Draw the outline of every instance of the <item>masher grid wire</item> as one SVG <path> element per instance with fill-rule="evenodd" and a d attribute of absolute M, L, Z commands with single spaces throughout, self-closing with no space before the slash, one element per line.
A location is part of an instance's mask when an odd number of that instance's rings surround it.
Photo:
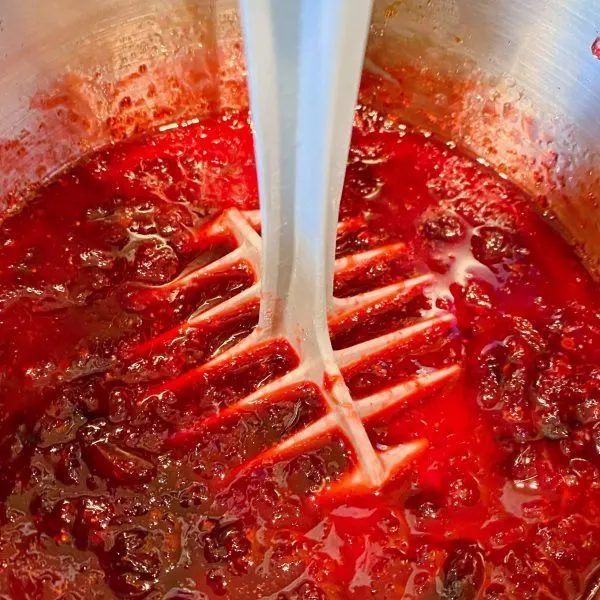
<path fill-rule="evenodd" d="M 299 453 L 313 447 L 335 432 L 341 433 L 354 455 L 356 463 L 352 472 L 330 487 L 343 490 L 378 489 L 384 485 L 427 446 L 427 440 L 421 439 L 380 451 L 373 446 L 367 435 L 365 424 L 390 410 L 401 406 L 413 398 L 437 389 L 455 379 L 461 371 L 458 364 L 431 370 L 361 399 L 351 401 L 340 370 L 357 365 L 382 352 L 387 352 L 431 331 L 450 329 L 455 323 L 454 315 L 443 313 L 378 337 L 334 351 L 339 374 L 327 374 L 328 384 L 320 366 L 301 361 L 297 367 L 201 421 L 193 430 L 198 433 L 227 420 L 269 403 L 280 401 L 291 388 L 309 382 L 317 385 L 326 402 L 326 411 L 324 415 L 242 465 L 243 471 L 254 465 Z M 186 329 L 213 322 L 261 300 L 261 244 L 259 211 L 242 211 L 228 208 L 202 231 L 204 238 L 232 235 L 238 246 L 219 259 L 205 266 L 185 272 L 171 282 L 155 288 L 164 291 L 184 289 L 198 279 L 247 263 L 254 273 L 256 279 L 252 285 L 205 311 L 193 314 L 183 324 L 144 343 L 144 351 L 179 334 Z M 408 298 L 416 291 L 423 291 L 433 280 L 433 275 L 422 275 L 344 298 L 335 297 L 328 317 L 330 324 L 357 315 L 378 304 L 400 302 Z M 251 334 L 203 364 L 187 372 L 172 382 L 176 388 L 185 381 L 191 381 L 235 358 L 248 354 L 275 341 L 269 332 L 257 326 Z M 404 243 L 395 243 L 344 256 L 335 261 L 335 274 L 340 275 L 383 258 L 388 259 L 404 251 Z M 285 339 L 300 356 L 295 340 Z"/>

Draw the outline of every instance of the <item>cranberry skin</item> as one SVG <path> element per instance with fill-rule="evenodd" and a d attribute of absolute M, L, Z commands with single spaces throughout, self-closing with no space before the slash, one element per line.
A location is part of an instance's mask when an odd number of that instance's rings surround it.
<path fill-rule="evenodd" d="M 447 557 L 444 565 L 440 596 L 445 600 L 474 600 L 478 595 L 484 581 L 484 558 L 481 548 L 476 544 L 466 541 L 459 541 L 454 546 Z"/>
<path fill-rule="evenodd" d="M 465 226 L 462 220 L 454 214 L 443 214 L 426 220 L 423 226 L 423 233 L 427 239 L 445 242 L 451 242 L 463 239 L 465 235 Z"/>
<path fill-rule="evenodd" d="M 77 546 L 82 549 L 102 547 L 104 542 L 104 534 L 115 515 L 115 509 L 111 501 L 107 498 L 96 496 L 80 497 L 79 508 L 73 529 L 73 533 Z"/>
<path fill-rule="evenodd" d="M 48 455 L 50 460 L 53 464 L 56 477 L 63 483 L 67 485 L 75 485 L 80 482 L 82 465 L 81 454 L 79 446 L 74 443 L 51 446 L 48 451 Z"/>
<path fill-rule="evenodd" d="M 107 441 L 90 441 L 84 440 L 84 456 L 93 473 L 105 478 L 124 485 L 133 485 L 147 482 L 153 479 L 155 472 L 155 466 L 144 458 L 117 445 Z"/>
<path fill-rule="evenodd" d="M 305 582 L 301 584 L 291 592 L 279 595 L 277 600 L 327 600 L 326 593 L 313 582 Z"/>
<path fill-rule="evenodd" d="M 75 522 L 78 510 L 78 503 L 77 499 L 64 499 L 57 501 L 52 507 L 50 499 L 44 496 L 37 496 L 31 503 L 30 509 L 39 530 L 53 537 L 58 541 L 63 541 L 64 537 L 69 535 Z"/>
<path fill-rule="evenodd" d="M 303 454 L 292 459 L 288 464 L 286 469 L 288 486 L 292 491 L 301 495 L 318 491 L 323 485 L 326 479 L 326 466 L 321 458 L 313 454 Z"/>
<path fill-rule="evenodd" d="M 446 496 L 449 506 L 456 508 L 469 507 L 477 505 L 480 500 L 480 495 L 479 486 L 476 480 L 471 474 L 456 472 L 449 480 L 447 484 Z"/>
<path fill-rule="evenodd" d="M 218 524 L 205 536 L 204 543 L 204 553 L 207 561 L 211 563 L 238 562 L 249 553 L 251 546 L 250 542 L 247 538 L 240 522 L 234 522 L 227 524 Z"/>
<path fill-rule="evenodd" d="M 134 270 L 133 274 L 137 280 L 146 283 L 159 284 L 168 282 L 175 276 L 179 268 L 179 261 L 174 251 L 170 246 L 156 242 L 150 242 L 142 245 L 137 250 L 134 263 Z"/>
<path fill-rule="evenodd" d="M 217 568 L 209 569 L 206 575 L 206 581 L 208 585 L 214 593 L 218 596 L 223 596 L 227 593 L 228 585 L 228 581 L 223 569 Z"/>
<path fill-rule="evenodd" d="M 156 541 L 149 532 L 141 528 L 137 528 L 124 531 L 118 534 L 112 547 L 108 554 L 108 565 L 106 569 L 110 585 L 116 592 L 132 598 L 144 598 L 153 588 L 158 579 L 160 573 L 161 559 L 160 552 L 156 546 Z"/>
<path fill-rule="evenodd" d="M 488 266 L 496 265 L 504 261 L 512 260 L 515 250 L 513 236 L 509 231 L 502 228 L 496 227 L 482 226 L 477 229 L 471 241 L 473 256 L 480 262 Z"/>

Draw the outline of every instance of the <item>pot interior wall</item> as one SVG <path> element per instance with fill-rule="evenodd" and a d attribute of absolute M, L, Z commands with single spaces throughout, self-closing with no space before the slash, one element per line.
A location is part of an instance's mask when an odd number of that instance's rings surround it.
<path fill-rule="evenodd" d="M 376 0 L 365 78 L 369 80 L 361 101 L 398 119 L 422 126 L 453 140 L 484 159 L 533 194 L 541 208 L 579 248 L 593 270 L 600 264 L 598 152 L 600 148 L 600 63 L 590 49 L 600 30 L 600 19 L 594 0 L 551 0 L 540 5 L 536 0 Z M 104 0 L 83 5 L 76 0 L 54 0 L 41 4 L 35 0 L 21 0 L 0 10 L 0 218 L 18 208 L 37 183 L 95 147 L 165 124 L 198 118 L 222 108 L 246 106 L 245 76 L 236 1 L 230 0 Z"/>

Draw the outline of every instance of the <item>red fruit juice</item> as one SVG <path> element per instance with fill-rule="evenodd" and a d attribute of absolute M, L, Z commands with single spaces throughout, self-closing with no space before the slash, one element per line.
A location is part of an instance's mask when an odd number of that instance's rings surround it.
<path fill-rule="evenodd" d="M 257 322 L 257 303 L 208 325 L 185 327 L 187 320 L 255 283 L 255 273 L 244 263 L 174 290 L 167 285 L 180 274 L 216 260 L 234 248 L 234 240 L 203 237 L 203 227 L 227 208 L 256 209 L 258 203 L 250 128 L 245 114 L 230 114 L 100 150 L 51 181 L 18 213 L 0 226 L 0 597 L 18 600 L 131 598 L 273 600 L 365 599 L 575 599 L 583 596 L 600 562 L 600 298 L 598 289 L 568 246 L 533 209 L 529 198 L 513 185 L 448 144 L 409 128 L 385 128 L 378 119 L 357 119 L 342 202 L 337 253 L 342 256 L 394 242 L 405 243 L 404 255 L 346 273 L 335 281 L 335 294 L 346 296 L 418 275 L 434 273 L 436 283 L 401 303 L 379 306 L 332 329 L 333 347 L 342 348 L 440 313 L 454 313 L 457 325 L 343 372 L 355 399 L 434 368 L 460 363 L 460 379 L 381 418 L 368 431 L 377 448 L 426 437 L 429 448 L 380 493 L 319 501 L 321 491 L 347 471 L 353 459 L 342 439 L 333 438 L 316 449 L 273 464 L 262 464 L 227 477 L 245 461 L 323 414 L 320 395 L 307 384 L 281 401 L 194 436 L 184 435 L 194 424 L 295 367 L 298 359 L 286 344 L 276 343 L 209 376 L 195 377 L 195 369 L 248 334 Z"/>

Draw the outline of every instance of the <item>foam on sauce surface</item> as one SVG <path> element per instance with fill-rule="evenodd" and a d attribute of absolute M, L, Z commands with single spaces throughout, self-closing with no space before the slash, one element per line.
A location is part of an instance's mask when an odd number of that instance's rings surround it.
<path fill-rule="evenodd" d="M 333 346 L 339 349 L 444 311 L 456 314 L 457 324 L 343 373 L 356 399 L 416 374 L 459 361 L 464 371 L 459 381 L 392 413 L 368 431 L 380 447 L 424 437 L 431 442 L 426 452 L 379 494 L 319 504 L 313 494 L 342 474 L 352 459 L 340 438 L 315 451 L 227 478 L 238 465 L 323 414 L 322 400 L 313 387 L 300 385 L 283 402 L 250 413 L 200 435 L 185 435 L 197 422 L 295 367 L 297 357 L 279 342 L 199 380 L 191 371 L 253 330 L 259 312 L 255 303 L 219 322 L 184 329 L 186 319 L 252 285 L 255 277 L 247 264 L 194 281 L 194 285 L 167 293 L 159 288 L 187 269 L 214 261 L 232 248 L 233 239 L 207 240 L 198 232 L 225 208 L 255 209 L 257 202 L 251 135 L 245 115 L 232 114 L 100 151 L 45 186 L 22 212 L 0 225 L 0 596 L 18 599 L 131 598 L 316 600 L 326 598 L 569 599 L 579 597 L 600 561 L 600 319 L 598 290 L 569 248 L 532 210 L 528 198 L 511 184 L 448 145 L 416 131 L 386 127 L 384 121 L 361 115 L 356 122 L 340 218 L 348 225 L 338 237 L 338 257 L 400 240 L 407 246 L 404 256 L 341 276 L 335 283 L 335 295 L 346 296 L 419 274 L 435 273 L 436 284 L 401 304 L 382 306 L 332 329 Z"/>

